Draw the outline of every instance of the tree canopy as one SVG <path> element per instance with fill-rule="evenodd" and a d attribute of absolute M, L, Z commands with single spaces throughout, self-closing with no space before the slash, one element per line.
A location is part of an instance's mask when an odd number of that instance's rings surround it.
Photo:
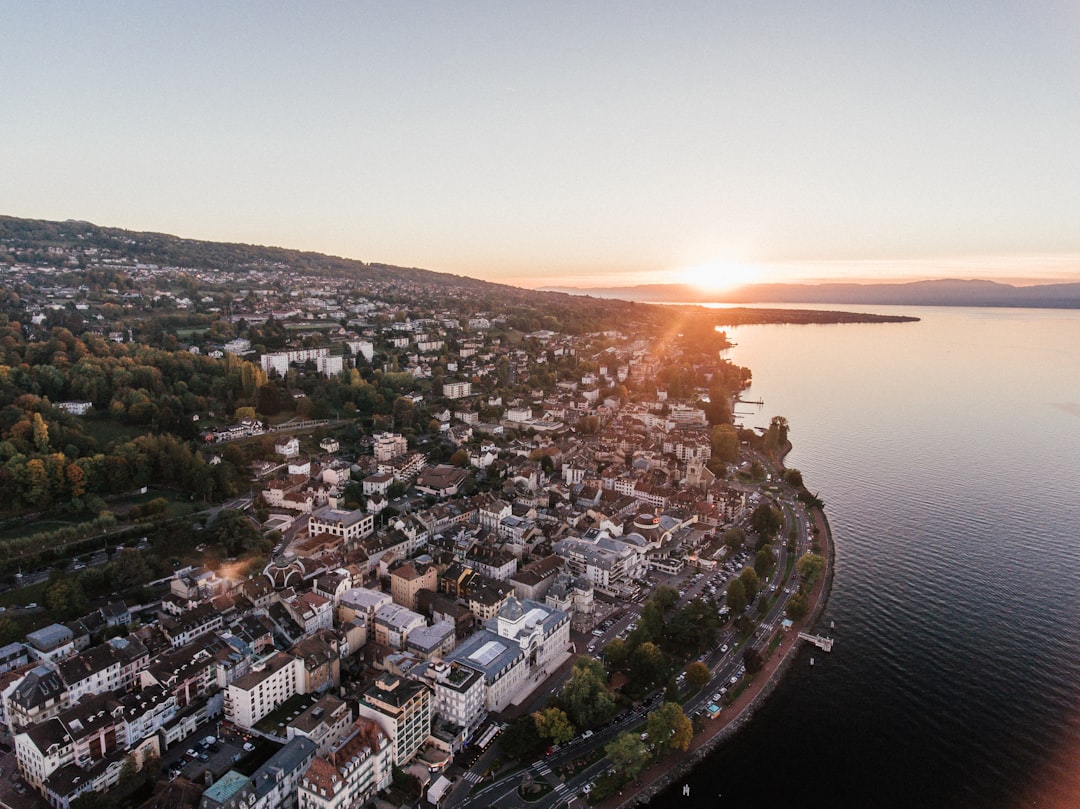
<path fill-rule="evenodd" d="M 798 574 L 804 581 L 808 585 L 812 585 L 825 569 L 826 565 L 826 561 L 823 556 L 815 553 L 808 553 L 800 557 L 796 564 L 796 569 Z"/>

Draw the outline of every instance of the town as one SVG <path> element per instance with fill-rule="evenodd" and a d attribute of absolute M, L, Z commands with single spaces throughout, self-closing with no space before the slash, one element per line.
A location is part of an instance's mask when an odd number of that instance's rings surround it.
<path fill-rule="evenodd" d="M 778 417 L 764 433 L 738 428 L 734 411 L 751 375 L 722 357 L 728 343 L 705 313 L 535 293 L 412 270 L 363 265 L 365 271 L 259 249 L 122 236 L 82 223 L 53 223 L 51 228 L 1 230 L 0 472 L 5 615 L 0 616 L 0 722 L 5 726 L 0 801 L 21 807 L 163 806 L 330 809 L 368 805 L 487 805 L 509 794 L 541 807 L 602 800 L 719 720 L 801 618 L 824 565 L 813 510 L 821 504 L 782 462 L 789 425 Z"/>

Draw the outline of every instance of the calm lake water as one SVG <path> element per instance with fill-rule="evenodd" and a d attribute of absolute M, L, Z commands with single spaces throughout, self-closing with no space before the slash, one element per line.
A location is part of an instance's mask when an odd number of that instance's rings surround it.
<path fill-rule="evenodd" d="M 821 326 L 754 326 L 730 330 L 733 360 L 752 369 L 754 383 L 746 398 L 764 399 L 764 406 L 739 405 L 745 425 L 765 425 L 774 414 L 789 419 L 794 450 L 788 460 L 825 502 L 837 548 L 836 578 L 828 607 L 818 627 L 837 639 L 831 655 L 805 647 L 784 683 L 745 731 L 711 756 L 688 780 L 692 797 L 683 798 L 681 783 L 653 803 L 657 806 L 773 808 L 777 807 L 1080 807 L 1080 311 L 891 307 L 846 307 L 857 310 L 916 315 L 919 323 Z"/>

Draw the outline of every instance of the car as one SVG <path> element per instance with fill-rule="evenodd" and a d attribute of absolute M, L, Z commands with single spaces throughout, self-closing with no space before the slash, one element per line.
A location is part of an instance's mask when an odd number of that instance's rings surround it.
<path fill-rule="evenodd" d="M 737 683 L 739 678 L 737 677 L 739 676 L 732 676 L 730 679 L 730 683 L 733 685 Z"/>
<path fill-rule="evenodd" d="M 714 702 L 718 702 L 721 700 L 722 696 L 723 695 L 719 692 L 718 692 L 712 696 L 712 701 Z"/>
<path fill-rule="evenodd" d="M 192 747 L 185 751 L 185 756 L 190 759 L 194 759 L 197 757 L 197 753 Z"/>
<path fill-rule="evenodd" d="M 722 653 L 726 653 L 729 649 L 729 645 L 724 643 L 721 647 L 721 651 Z"/>
<path fill-rule="evenodd" d="M 200 761 L 205 762 L 209 762 L 209 755 L 205 752 L 200 752 L 197 757 Z"/>
<path fill-rule="evenodd" d="M 246 752 L 250 752 L 254 751 L 255 747 L 251 742 L 245 742 L 243 745 L 243 750 Z"/>
<path fill-rule="evenodd" d="M 586 730 L 582 735 L 582 739 L 587 739 L 593 736 L 595 733 L 591 730 Z"/>

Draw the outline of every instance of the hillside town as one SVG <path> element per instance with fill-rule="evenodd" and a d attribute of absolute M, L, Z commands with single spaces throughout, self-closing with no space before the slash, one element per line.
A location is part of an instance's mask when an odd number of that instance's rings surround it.
<path fill-rule="evenodd" d="M 147 807 L 330 809 L 444 802 L 478 750 L 488 749 L 515 717 L 531 714 L 562 687 L 580 656 L 603 661 L 608 640 L 628 638 L 659 583 L 689 587 L 719 627 L 735 618 L 723 597 L 726 581 L 765 552 L 764 573 L 785 563 L 758 517 L 775 484 L 751 433 L 731 425 L 731 408 L 750 375 L 720 357 L 725 340 L 716 330 L 705 344 L 682 333 L 642 332 L 633 324 L 570 332 L 540 305 L 532 316 L 500 306 L 492 292 L 404 278 L 380 281 L 306 272 L 285 265 L 223 270 L 134 261 L 75 239 L 75 246 L 28 249 L 8 240 L 2 286 L 19 294 L 4 306 L 27 348 L 70 339 L 102 355 L 143 345 L 220 364 L 251 394 L 220 407 L 202 395 L 156 397 L 150 382 L 123 390 L 72 375 L 37 385 L 35 411 L 52 434 L 98 415 L 159 430 L 166 407 L 198 468 L 244 464 L 236 482 L 220 481 L 203 510 L 176 529 L 173 569 L 134 592 L 114 592 L 79 618 L 47 622 L 0 650 L 0 717 L 16 764 L 0 784 L 19 793 L 19 805 L 87 806 L 87 798 L 150 776 Z M 268 552 L 199 556 L 194 542 L 228 519 L 266 539 Z M 67 357 L 4 367 L 5 384 L 76 363 L 80 347 Z M 114 557 L 158 550 L 146 543 L 113 549 Z M 14 470 L 19 456 L 9 448 L 0 462 Z"/>

